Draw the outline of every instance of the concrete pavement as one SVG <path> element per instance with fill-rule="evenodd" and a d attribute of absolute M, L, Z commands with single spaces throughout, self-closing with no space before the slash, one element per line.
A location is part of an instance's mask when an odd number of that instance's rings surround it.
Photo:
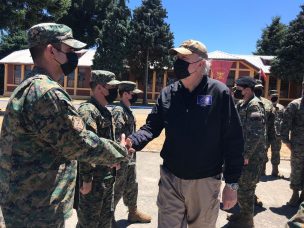
<path fill-rule="evenodd" d="M 280 166 L 280 172 L 284 174 L 287 178 L 283 179 L 275 179 L 268 176 L 263 177 L 257 188 L 257 194 L 264 203 L 264 208 L 256 208 L 257 213 L 254 218 L 256 228 L 273 228 L 284 227 L 286 222 L 292 215 L 296 213 L 297 209 L 285 205 L 291 195 L 291 191 L 289 188 L 289 183 L 288 179 L 290 171 L 289 160 L 282 160 Z M 128 227 L 133 228 L 157 228 L 157 212 L 156 199 L 158 191 L 159 167 L 162 161 L 158 153 L 142 152 L 138 152 L 137 157 L 137 170 L 139 186 L 139 192 L 138 203 L 139 209 L 153 216 L 151 224 L 128 224 L 126 220 L 127 218 L 127 210 L 121 200 L 116 210 L 115 216 L 120 228 Z M 224 227 L 227 222 L 226 219 L 228 213 L 220 209 L 219 217 L 217 223 L 217 227 Z M 67 221 L 67 228 L 73 228 L 77 222 L 76 212 L 74 212 L 73 217 Z M 269 162 L 267 165 L 267 174 L 270 174 L 271 171 Z"/>

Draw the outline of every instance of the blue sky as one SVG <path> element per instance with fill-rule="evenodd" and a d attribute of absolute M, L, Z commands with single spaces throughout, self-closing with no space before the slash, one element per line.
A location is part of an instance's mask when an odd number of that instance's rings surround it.
<path fill-rule="evenodd" d="M 230 53 L 239 54 L 251 54 L 256 48 L 256 41 L 261 37 L 262 29 L 271 23 L 273 16 L 280 16 L 283 23 L 287 24 L 296 17 L 300 11 L 300 5 L 304 4 L 304 0 L 213 0 L 162 0 L 163 7 L 167 10 L 168 16 L 166 21 L 170 26 L 171 30 L 174 34 L 175 39 L 174 41 L 175 45 L 179 45 L 182 41 L 190 38 L 202 41 L 207 47 L 209 51 L 219 50 Z M 129 0 L 129 7 L 132 9 L 141 5 L 141 0 Z"/>

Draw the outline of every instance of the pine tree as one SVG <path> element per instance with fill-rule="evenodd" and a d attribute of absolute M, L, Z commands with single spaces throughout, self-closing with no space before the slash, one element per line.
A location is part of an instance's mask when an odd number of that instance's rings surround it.
<path fill-rule="evenodd" d="M 131 13 L 129 9 L 126 5 L 125 0 L 118 0 L 112 2 L 109 6 L 108 13 L 106 18 L 103 22 L 102 31 L 97 41 L 97 48 L 94 60 L 93 68 L 107 70 L 111 71 L 117 75 L 117 77 L 121 79 L 121 75 L 125 72 L 125 61 L 128 50 L 127 49 L 127 40 L 129 36 L 129 29 L 130 25 Z"/>
<path fill-rule="evenodd" d="M 87 47 L 92 47 L 96 45 L 96 40 L 99 36 L 102 31 L 101 30 L 103 24 L 103 20 L 105 20 L 107 14 L 107 10 L 109 5 L 114 0 L 71 0 L 71 6 L 66 15 L 61 18 L 58 22 L 67 25 L 73 29 L 73 36 L 77 39 L 81 40 L 83 42 L 87 43 Z"/>
<path fill-rule="evenodd" d="M 129 42 L 129 47 L 128 62 L 131 72 L 139 78 L 144 76 L 144 98 L 143 103 L 147 104 L 147 94 L 148 66 L 153 66 L 155 70 L 163 70 L 164 67 L 169 67 L 172 65 L 168 51 L 173 45 L 173 41 L 174 37 L 172 32 L 170 30 L 170 26 L 165 22 L 165 18 L 167 18 L 167 11 L 163 8 L 161 0 L 143 0 L 141 6 L 135 9 L 134 8 L 133 17 L 131 23 L 131 32 Z"/>
<path fill-rule="evenodd" d="M 304 5 L 302 5 L 300 12 L 294 20 L 290 22 L 287 32 L 282 43 L 282 48 L 278 51 L 277 58 L 273 61 L 271 69 L 271 74 L 280 78 L 285 79 L 297 81 L 302 81 L 304 76 L 304 63 L 303 59 L 304 53 Z"/>
<path fill-rule="evenodd" d="M 4 30 L 8 32 L 12 31 L 29 29 L 31 27 L 35 24 L 43 22 L 51 22 L 57 20 L 66 14 L 71 4 L 71 0 L 45 0 L 41 1 L 33 0 L 2 0 L 0 6 L 0 30 Z"/>
<path fill-rule="evenodd" d="M 272 23 L 264 29 L 263 29 L 261 38 L 257 42 L 257 49 L 255 53 L 253 54 L 262 55 L 277 55 L 278 50 L 280 49 L 281 45 L 283 39 L 286 34 L 287 28 L 287 26 L 281 23 L 280 20 L 281 18 L 278 16 L 272 19 Z"/>

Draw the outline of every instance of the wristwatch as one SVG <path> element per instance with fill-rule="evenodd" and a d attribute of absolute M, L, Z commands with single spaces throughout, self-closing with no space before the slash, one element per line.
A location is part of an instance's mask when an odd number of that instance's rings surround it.
<path fill-rule="evenodd" d="M 239 187 L 238 183 L 226 183 L 226 186 L 230 188 L 231 190 L 236 191 L 237 191 Z"/>

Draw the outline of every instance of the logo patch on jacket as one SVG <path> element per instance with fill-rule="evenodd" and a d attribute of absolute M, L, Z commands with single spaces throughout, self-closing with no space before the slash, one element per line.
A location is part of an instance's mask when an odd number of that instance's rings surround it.
<path fill-rule="evenodd" d="M 212 105 L 212 96 L 210 95 L 198 95 L 197 98 L 197 104 L 201 106 L 208 106 Z"/>

